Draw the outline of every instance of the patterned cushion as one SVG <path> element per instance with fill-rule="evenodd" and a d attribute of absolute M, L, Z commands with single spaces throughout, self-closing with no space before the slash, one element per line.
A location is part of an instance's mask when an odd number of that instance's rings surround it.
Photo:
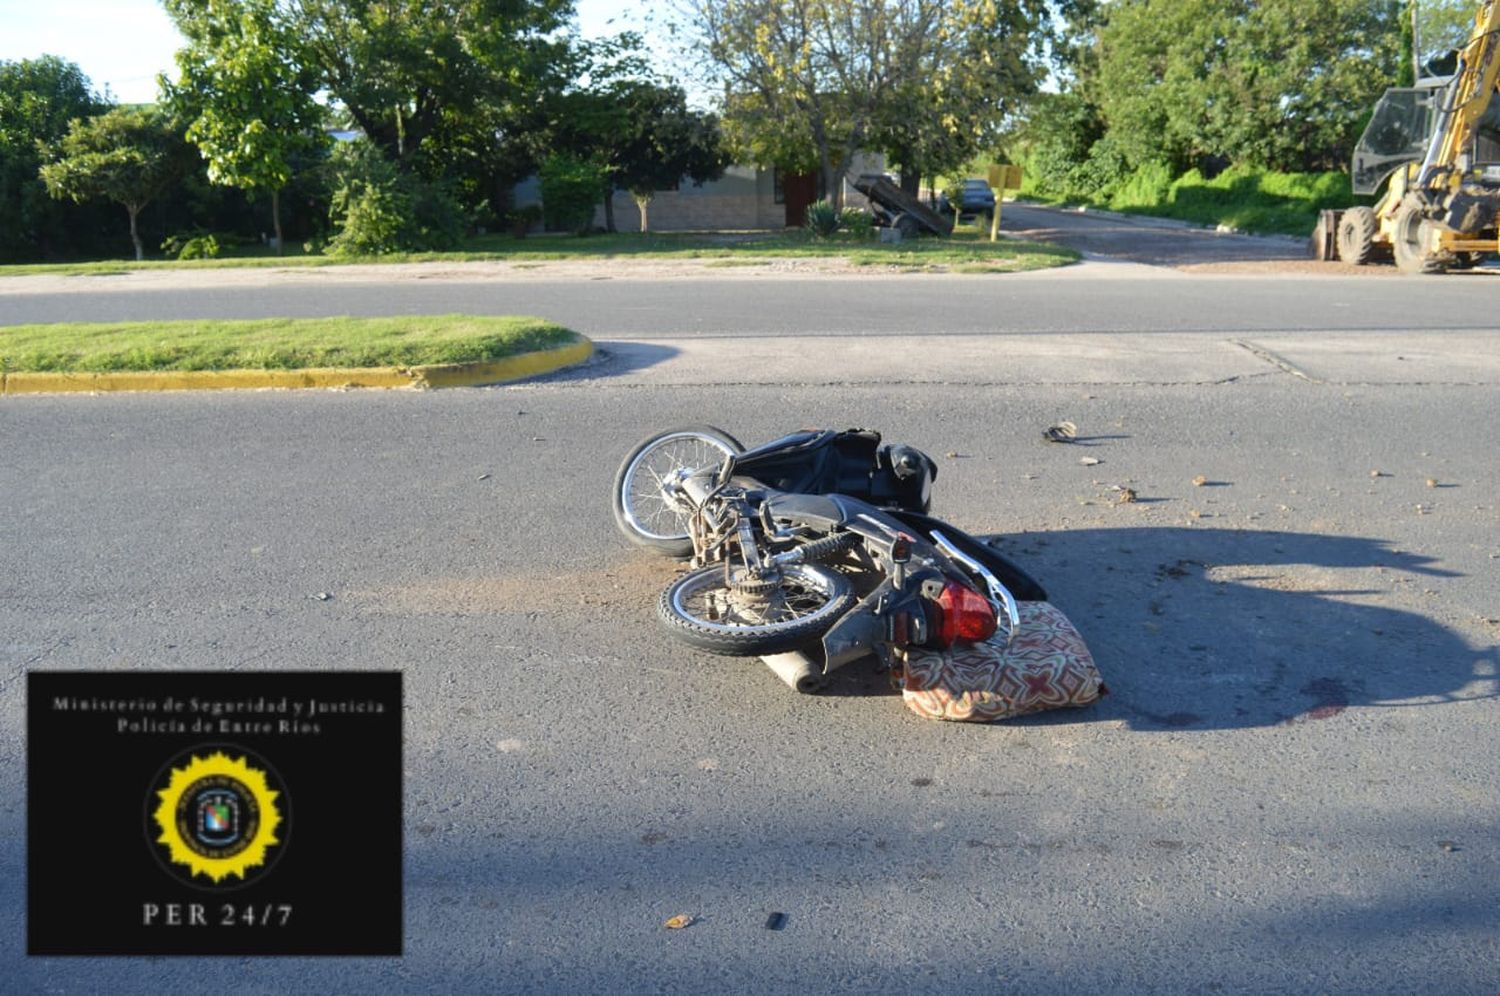
<path fill-rule="evenodd" d="M 1062 612 L 1046 601 L 1019 603 L 1020 629 L 1009 649 L 995 643 L 965 644 L 944 651 L 908 650 L 902 681 L 902 696 L 908 708 L 924 718 L 959 721 L 988 722 L 1056 708 L 1089 705 L 1108 691 L 1080 634 Z"/>

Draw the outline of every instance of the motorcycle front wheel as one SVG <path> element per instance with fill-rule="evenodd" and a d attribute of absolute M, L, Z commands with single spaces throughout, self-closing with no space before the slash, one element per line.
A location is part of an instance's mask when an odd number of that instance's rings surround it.
<path fill-rule="evenodd" d="M 723 564 L 692 571 L 679 578 L 663 592 L 658 604 L 659 617 L 671 635 L 702 649 L 719 654 L 742 656 L 770 655 L 790 651 L 814 642 L 854 605 L 855 596 L 852 584 L 843 574 L 817 565 L 801 564 L 781 567 L 781 580 L 767 591 L 746 592 L 743 586 L 736 588 L 726 578 Z"/>
<path fill-rule="evenodd" d="M 633 542 L 675 557 L 687 557 L 693 552 L 687 524 L 693 511 L 669 497 L 666 487 L 675 475 L 720 465 L 726 456 L 743 452 L 744 448 L 733 436 L 713 426 L 696 425 L 672 429 L 652 436 L 638 444 L 626 457 L 616 475 L 613 492 L 614 517 L 619 530 Z"/>

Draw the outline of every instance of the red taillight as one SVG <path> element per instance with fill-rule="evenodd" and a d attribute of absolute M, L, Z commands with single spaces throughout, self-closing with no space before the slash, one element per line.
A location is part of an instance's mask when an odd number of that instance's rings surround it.
<path fill-rule="evenodd" d="M 995 611 L 987 599 L 972 589 L 955 581 L 948 581 L 936 601 L 939 612 L 935 636 L 937 645 L 946 648 L 958 641 L 979 642 L 986 640 L 996 632 L 997 622 Z"/>

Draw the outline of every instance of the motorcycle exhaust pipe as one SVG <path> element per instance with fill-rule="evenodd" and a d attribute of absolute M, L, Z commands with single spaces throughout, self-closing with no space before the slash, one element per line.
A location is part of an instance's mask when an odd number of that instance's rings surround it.
<path fill-rule="evenodd" d="M 812 694 L 822 689 L 826 682 L 820 666 L 804 653 L 794 651 L 780 654 L 761 656 L 762 661 L 786 684 L 801 694 Z"/>

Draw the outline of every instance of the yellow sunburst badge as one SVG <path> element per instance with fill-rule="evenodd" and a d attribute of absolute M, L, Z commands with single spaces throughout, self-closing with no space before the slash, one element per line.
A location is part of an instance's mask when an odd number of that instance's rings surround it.
<path fill-rule="evenodd" d="M 231 876 L 243 881 L 250 870 L 265 865 L 271 848 L 281 843 L 276 832 L 284 819 L 277 803 L 281 793 L 271 789 L 266 772 L 251 765 L 246 756 L 232 757 L 218 750 L 201 757 L 191 754 L 184 768 L 173 767 L 167 787 L 156 792 L 160 802 L 152 816 L 160 833 L 155 842 L 166 845 L 171 863 L 186 867 L 190 879 L 202 875 L 218 886 Z"/>

